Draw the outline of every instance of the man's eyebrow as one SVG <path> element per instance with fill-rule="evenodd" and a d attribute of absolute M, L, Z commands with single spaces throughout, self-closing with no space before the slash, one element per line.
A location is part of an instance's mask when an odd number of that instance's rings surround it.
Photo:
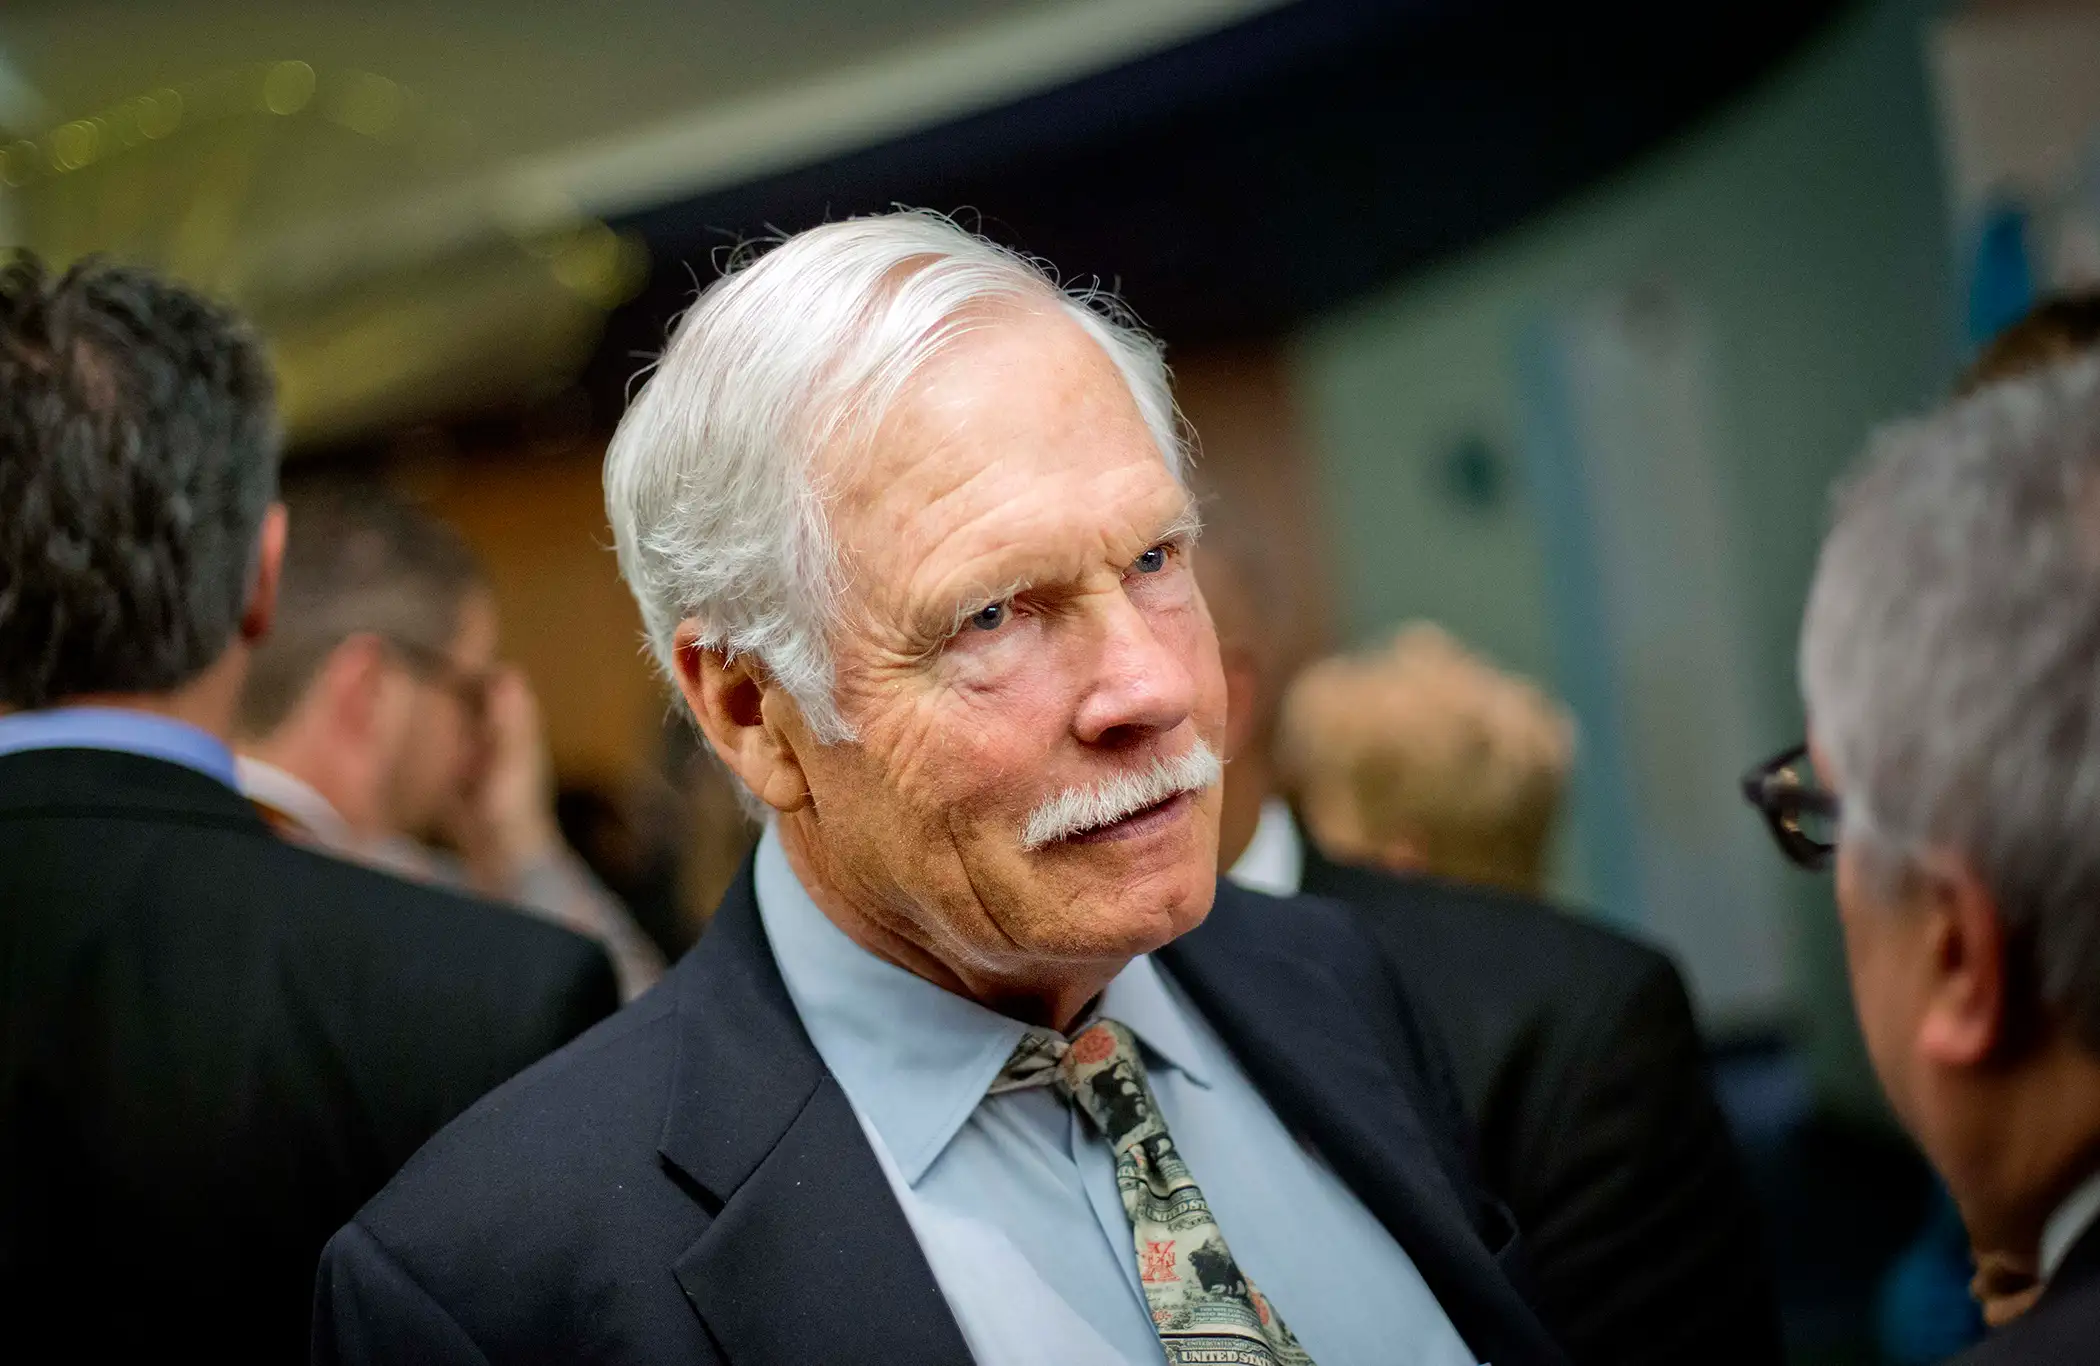
<path fill-rule="evenodd" d="M 1006 601 L 1025 592 L 1034 585 L 1034 578 L 1023 576 L 1008 582 L 1004 588 L 994 591 L 973 588 L 958 596 L 947 629 L 947 635 L 951 636 L 961 631 L 969 618 L 989 605 Z"/>
<path fill-rule="evenodd" d="M 1152 544 L 1176 542 L 1191 546 L 1199 539 L 1203 526 L 1200 512 L 1194 500 L 1186 500 L 1177 515 L 1152 538 Z"/>
<path fill-rule="evenodd" d="M 995 589 L 973 588 L 958 595 L 945 622 L 941 639 L 945 640 L 960 632 L 971 616 L 991 604 L 1007 601 L 1024 593 L 1036 585 L 1036 579 L 1025 575 L 1016 578 Z M 1191 499 L 1185 501 L 1173 518 L 1154 534 L 1147 545 L 1175 542 L 1185 545 L 1193 545 L 1202 531 L 1202 519 L 1195 501 Z"/>

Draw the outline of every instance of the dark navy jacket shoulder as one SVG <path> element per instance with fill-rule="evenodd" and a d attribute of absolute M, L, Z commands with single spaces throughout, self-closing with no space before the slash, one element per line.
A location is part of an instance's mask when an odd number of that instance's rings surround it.
<path fill-rule="evenodd" d="M 77 1342 L 99 1357 L 143 1358 L 174 1342 L 206 1343 L 217 1361 L 295 1360 L 309 1344 L 313 1271 L 325 1243 L 428 1139 L 487 1092 L 617 1008 L 611 967 L 594 943 L 515 912 L 399 880 L 286 844 L 230 786 L 180 763 L 102 749 L 43 749 L 0 756 L 0 1299 L 25 1338 Z"/>

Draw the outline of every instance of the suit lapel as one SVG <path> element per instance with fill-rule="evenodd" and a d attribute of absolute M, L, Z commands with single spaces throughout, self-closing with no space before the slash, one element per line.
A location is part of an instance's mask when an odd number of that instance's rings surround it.
<path fill-rule="evenodd" d="M 1394 1067 L 1391 1048 L 1365 1016 L 1378 999 L 1367 992 L 1364 964 L 1374 962 L 1376 949 L 1366 940 L 1359 955 L 1349 953 L 1347 933 L 1279 933 L 1273 916 L 1317 915 L 1354 932 L 1342 908 L 1323 902 L 1282 903 L 1222 884 L 1209 921 L 1155 955 L 1179 981 L 1286 1124 L 1304 1134 L 1405 1250 L 1474 1353 L 1500 1363 L 1562 1361 L 1561 1356 L 1477 1233 L 1465 1203 L 1424 1127 L 1418 1104 Z"/>
<path fill-rule="evenodd" d="M 760 924 L 748 860 L 700 946 L 679 968 L 680 1049 L 660 1153 L 716 1217 L 672 1267 L 680 1285 L 731 1364 L 897 1362 L 968 1365 L 970 1356 L 928 1264 L 843 1093 L 827 1072 L 794 1011 Z"/>

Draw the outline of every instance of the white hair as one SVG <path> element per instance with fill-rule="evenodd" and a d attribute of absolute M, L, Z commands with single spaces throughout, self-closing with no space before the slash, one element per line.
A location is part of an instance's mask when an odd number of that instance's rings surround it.
<path fill-rule="evenodd" d="M 1023 828 L 1022 847 L 1029 851 L 1106 826 L 1184 792 L 1201 791 L 1222 781 L 1223 763 L 1212 748 L 1199 738 L 1189 751 L 1171 758 L 1159 757 L 1143 769 L 1116 774 L 1093 784 L 1073 786 L 1047 799 L 1033 811 Z"/>
<path fill-rule="evenodd" d="M 798 234 L 739 263 L 691 306 L 609 444 L 604 473 L 606 501 L 623 575 L 639 604 L 650 647 L 670 674 L 680 623 L 696 621 L 700 646 L 753 657 L 796 702 L 820 743 L 848 741 L 854 733 L 836 705 L 830 638 L 842 591 L 840 556 L 825 515 L 827 501 L 849 485 L 852 462 L 917 372 L 991 310 L 1061 311 L 1098 343 L 1120 372 L 1171 473 L 1182 480 L 1187 456 L 1161 349 L 1104 291 L 1063 289 L 1044 267 L 928 212 L 904 211 L 828 224 Z"/>
<path fill-rule="evenodd" d="M 1924 420 L 1892 426 L 1875 437 L 1863 474 L 1844 493 L 1820 557 L 1803 627 L 1799 675 L 1812 725 L 1843 789 L 1841 839 L 1862 842 L 1885 872 L 1900 873 L 1927 849 L 1949 850 L 1971 861 L 2027 954 L 2043 1001 L 2073 1017 L 2087 1039 L 2100 1047 L 2100 362 L 2086 361 L 1995 385 Z"/>

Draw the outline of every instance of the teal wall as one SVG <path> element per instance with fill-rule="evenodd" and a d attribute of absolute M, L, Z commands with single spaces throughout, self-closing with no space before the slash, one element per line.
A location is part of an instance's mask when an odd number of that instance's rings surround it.
<path fill-rule="evenodd" d="M 1934 8 L 1917 0 L 1887 0 L 1852 9 L 1797 58 L 1730 109 L 1585 197 L 1464 257 L 1320 320 L 1296 338 L 1293 365 L 1325 479 L 1346 631 L 1364 637 L 1409 616 L 1437 618 L 1508 666 L 1556 682 L 1547 557 L 1523 471 L 1527 405 L 1517 362 L 1525 328 L 1600 291 L 1660 276 L 1698 303 L 1711 334 L 1720 486 L 1740 545 L 1737 605 L 1752 667 L 1751 710 L 1773 749 L 1802 729 L 1792 670 L 1795 630 L 1832 482 L 1875 422 L 1930 402 L 1950 377 L 1957 315 L 1949 272 L 1950 248 L 1924 60 L 1924 23 Z M 1806 877 L 1789 881 L 1789 972 L 1799 1025 L 1833 1098 L 1872 1104 L 1853 1035 L 1827 887 Z M 1513 485 L 1501 503 L 1477 511 L 1449 494 L 1448 452 L 1470 435 L 1499 452 Z M 1579 899 L 1588 891 L 1575 860 L 1564 859 L 1563 889 Z"/>

